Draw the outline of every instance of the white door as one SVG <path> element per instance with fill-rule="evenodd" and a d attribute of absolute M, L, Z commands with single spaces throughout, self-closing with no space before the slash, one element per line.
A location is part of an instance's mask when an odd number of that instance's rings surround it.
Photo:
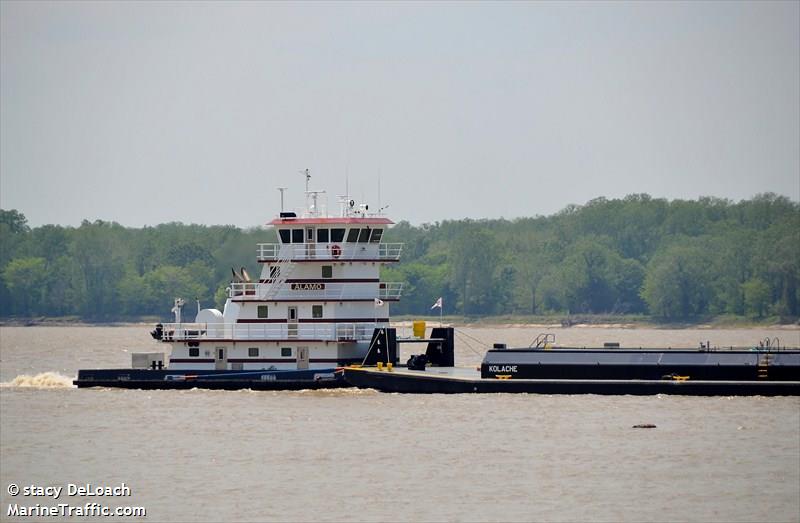
<path fill-rule="evenodd" d="M 226 347 L 215 347 L 215 369 L 220 370 L 227 370 L 227 351 Z"/>
<path fill-rule="evenodd" d="M 309 347 L 297 347 L 297 370 L 309 369 Z"/>
<path fill-rule="evenodd" d="M 312 227 L 309 227 L 305 229 L 306 256 L 310 258 L 315 256 L 315 229 Z"/>
<path fill-rule="evenodd" d="M 298 333 L 298 310 L 296 306 L 289 306 L 288 309 L 288 337 L 296 337 Z"/>

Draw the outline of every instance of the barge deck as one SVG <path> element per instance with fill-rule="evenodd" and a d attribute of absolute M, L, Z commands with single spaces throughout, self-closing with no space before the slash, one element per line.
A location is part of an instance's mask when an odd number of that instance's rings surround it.
<path fill-rule="evenodd" d="M 482 378 L 480 372 L 473 368 L 452 367 L 448 368 L 430 367 L 423 370 L 410 370 L 403 368 L 384 369 L 360 367 L 345 367 L 344 374 L 346 381 L 360 388 L 373 388 L 384 392 L 407 393 L 517 393 L 562 394 L 633 395 L 651 395 L 662 394 L 708 396 L 740 396 L 751 395 L 774 396 L 800 396 L 800 381 L 754 381 L 671 379 L 658 380 L 634 379 L 512 379 Z"/>

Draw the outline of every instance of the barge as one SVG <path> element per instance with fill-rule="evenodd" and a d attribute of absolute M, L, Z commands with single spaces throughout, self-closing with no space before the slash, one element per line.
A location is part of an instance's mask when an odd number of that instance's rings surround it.
<path fill-rule="evenodd" d="M 343 371 L 346 381 L 358 387 L 398 393 L 506 393 L 640 395 L 665 394 L 696 395 L 760 395 L 767 396 L 800 395 L 800 349 L 788 349 L 762 344 L 753 348 L 737 349 L 711 349 L 709 344 L 698 349 L 618 348 L 617 344 L 600 348 L 556 347 L 553 334 L 541 335 L 531 347 L 507 349 L 502 343 L 487 351 L 479 368 L 459 368 L 452 365 L 452 329 L 439 329 L 443 339 L 429 343 L 426 353 L 411 357 L 405 367 L 397 367 L 389 362 L 380 362 L 375 366 L 348 366 Z"/>

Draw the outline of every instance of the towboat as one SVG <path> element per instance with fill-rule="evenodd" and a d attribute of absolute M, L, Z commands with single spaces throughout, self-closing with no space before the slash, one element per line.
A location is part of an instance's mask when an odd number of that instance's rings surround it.
<path fill-rule="evenodd" d="M 233 269 L 224 310 L 198 308 L 193 320 L 185 321 L 185 300 L 176 297 L 173 308 L 174 322 L 157 324 L 151 334 L 156 344 L 163 349 L 132 354 L 131 369 L 81 369 L 73 383 L 79 387 L 111 387 L 153 389 L 206 388 L 217 389 L 306 389 L 350 386 L 336 369 L 351 364 L 371 364 L 379 360 L 390 361 L 383 352 L 387 344 L 386 329 L 389 324 L 389 304 L 400 299 L 403 284 L 380 281 L 380 267 L 400 261 L 403 244 L 384 242 L 384 233 L 393 222 L 382 214 L 382 209 L 370 213 L 368 204 L 357 204 L 349 195 L 339 196 L 339 215 L 329 216 L 323 200 L 324 191 L 309 190 L 310 173 L 305 170 L 305 208 L 299 211 L 284 211 L 281 188 L 281 212 L 269 223 L 275 236 L 273 242 L 257 244 L 257 261 L 261 268 L 259 279 L 252 281 L 245 268 Z"/>

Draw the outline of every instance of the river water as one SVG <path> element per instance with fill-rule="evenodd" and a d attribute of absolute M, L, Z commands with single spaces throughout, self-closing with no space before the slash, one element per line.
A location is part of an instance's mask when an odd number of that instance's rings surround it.
<path fill-rule="evenodd" d="M 61 518 L 8 517 L 8 505 L 100 502 L 109 506 L 144 506 L 148 517 L 123 519 L 133 521 L 584 521 L 800 521 L 800 398 L 747 397 L 482 395 L 398 395 L 349 389 L 326 392 L 139 391 L 73 388 L 68 384 L 79 368 L 130 366 L 130 352 L 154 350 L 145 327 L 0 327 L 0 520 L 56 521 Z M 678 329 L 552 328 L 561 344 L 583 346 L 617 340 L 624 346 L 696 347 L 707 339 L 714 346 L 745 346 L 770 336 L 788 345 L 800 345 L 800 329 Z M 457 364 L 478 364 L 485 344 L 503 340 L 511 346 L 527 345 L 542 327 L 462 328 L 457 337 Z M 123 482 L 132 489 L 130 497 L 50 499 L 8 495 L 8 485 L 64 486 L 69 484 L 113 486 Z M 655 429 L 632 429 L 632 425 L 654 423 Z"/>

